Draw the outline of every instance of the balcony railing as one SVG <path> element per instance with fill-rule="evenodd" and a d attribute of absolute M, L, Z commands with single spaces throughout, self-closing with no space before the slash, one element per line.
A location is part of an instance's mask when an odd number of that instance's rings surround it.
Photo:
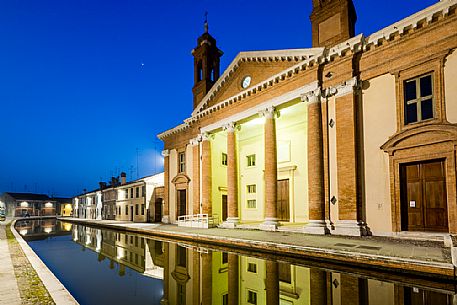
<path fill-rule="evenodd" d="M 219 218 L 217 214 L 212 214 L 214 215 L 210 216 L 207 214 L 196 214 L 192 215 L 187 215 L 179 216 L 178 219 L 178 226 L 185 227 L 206 228 L 208 228 L 217 227 L 219 223 Z"/>

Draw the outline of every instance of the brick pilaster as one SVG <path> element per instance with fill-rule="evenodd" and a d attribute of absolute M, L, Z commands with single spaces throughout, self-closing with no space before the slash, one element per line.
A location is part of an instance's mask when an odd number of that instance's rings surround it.
<path fill-rule="evenodd" d="M 230 253 L 228 253 L 228 304 L 231 305 L 238 305 L 239 303 L 239 260 L 238 255 Z"/>
<path fill-rule="evenodd" d="M 265 282 L 266 294 L 266 305 L 279 305 L 279 269 L 278 262 L 267 260 L 265 261 L 266 267 L 266 278 Z"/>
<path fill-rule="evenodd" d="M 309 223 L 304 229 L 305 233 L 318 234 L 325 234 L 328 230 L 325 224 L 325 200 L 324 177 L 324 165 L 323 142 L 322 121 L 322 117 L 320 96 L 318 91 L 307 96 L 305 100 L 308 104 L 308 122 L 307 135 L 308 145 L 307 149 L 308 157 L 308 193 L 309 215 Z"/>
<path fill-rule="evenodd" d="M 201 162 L 202 174 L 202 187 L 201 185 L 202 193 L 202 212 L 211 216 L 212 214 L 212 181 L 211 158 L 211 143 L 208 135 L 203 135 L 201 144 L 202 156 Z"/>
<path fill-rule="evenodd" d="M 192 198 L 193 214 L 200 214 L 200 148 L 199 141 L 195 140 L 191 140 L 192 150 L 192 164 L 193 168 L 192 181 L 193 186 L 192 188 L 193 194 Z"/>
<path fill-rule="evenodd" d="M 207 253 L 201 253 L 201 266 L 202 270 L 201 274 L 202 294 L 201 304 L 204 305 L 212 305 L 212 252 L 210 251 Z"/>
<path fill-rule="evenodd" d="M 228 192 L 227 196 L 228 202 L 228 215 L 227 220 L 222 226 L 229 227 L 234 227 L 239 222 L 238 205 L 238 184 L 237 161 L 236 134 L 236 127 L 235 123 L 230 123 L 225 125 L 223 129 L 227 131 L 227 180 Z"/>
<path fill-rule="evenodd" d="M 275 110 L 272 106 L 261 113 L 265 116 L 264 135 L 265 154 L 264 158 L 265 164 L 264 172 L 265 180 L 265 220 L 260 229 L 269 230 L 276 230 L 278 222 L 277 219 L 277 156 L 276 137 Z"/>

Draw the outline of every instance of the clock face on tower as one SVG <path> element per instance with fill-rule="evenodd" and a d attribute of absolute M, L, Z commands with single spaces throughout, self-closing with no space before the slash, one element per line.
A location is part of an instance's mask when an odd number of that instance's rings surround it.
<path fill-rule="evenodd" d="M 245 89 L 249 87 L 251 83 L 251 76 L 245 76 L 243 79 L 241 84 L 243 89 Z"/>

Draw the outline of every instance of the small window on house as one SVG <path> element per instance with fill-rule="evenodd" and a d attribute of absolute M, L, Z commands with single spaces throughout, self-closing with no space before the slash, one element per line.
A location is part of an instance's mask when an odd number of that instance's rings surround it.
<path fill-rule="evenodd" d="M 226 153 L 222 153 L 222 162 L 221 160 L 222 165 L 227 166 L 228 162 L 228 157 Z"/>
<path fill-rule="evenodd" d="M 256 193 L 256 185 L 254 184 L 250 185 L 247 185 L 247 193 L 252 194 L 252 193 Z"/>
<path fill-rule="evenodd" d="M 133 198 L 134 194 L 134 190 L 132 187 L 130 190 L 130 198 Z"/>
<path fill-rule="evenodd" d="M 226 294 L 223 294 L 222 299 L 222 304 L 224 305 L 228 305 L 228 293 L 224 293 Z"/>
<path fill-rule="evenodd" d="M 248 155 L 247 158 L 247 165 L 248 167 L 252 167 L 256 165 L 256 155 L 254 154 L 250 155 Z"/>
<path fill-rule="evenodd" d="M 142 204 L 141 207 L 141 215 L 144 215 L 145 209 L 144 204 Z"/>
<path fill-rule="evenodd" d="M 247 271 L 253 273 L 257 273 L 257 265 L 254 263 L 248 263 L 248 266 Z"/>
<path fill-rule="evenodd" d="M 139 206 L 137 203 L 135 206 L 135 215 L 139 215 Z"/>
<path fill-rule="evenodd" d="M 405 124 L 410 124 L 434 118 L 433 86 L 432 74 L 428 74 L 423 76 L 408 80 L 404 82 L 404 102 Z"/>
<path fill-rule="evenodd" d="M 179 172 L 181 173 L 185 172 L 185 152 L 181 152 L 183 153 L 179 153 Z"/>
<path fill-rule="evenodd" d="M 142 197 L 145 197 L 146 193 L 145 192 L 145 186 L 142 186 Z"/>
<path fill-rule="evenodd" d="M 128 206 L 125 206 L 125 215 L 128 215 Z"/>
<path fill-rule="evenodd" d="M 178 266 L 186 268 L 187 266 L 187 250 L 185 247 L 177 246 L 177 257 L 176 255 L 177 263 L 176 261 L 177 265 Z"/>
<path fill-rule="evenodd" d="M 125 189 L 125 198 L 127 199 L 129 195 L 128 193 L 128 189 Z"/>
<path fill-rule="evenodd" d="M 228 253 L 224 252 L 222 254 L 222 264 L 227 264 L 228 262 Z"/>
<path fill-rule="evenodd" d="M 257 296 L 256 292 L 249 290 L 248 291 L 248 295 L 247 302 L 250 304 L 257 304 Z"/>
<path fill-rule="evenodd" d="M 254 209 L 256 208 L 256 200 L 254 199 L 249 199 L 251 200 L 247 200 L 247 208 Z"/>
<path fill-rule="evenodd" d="M 136 187 L 136 198 L 139 198 L 139 187 Z"/>

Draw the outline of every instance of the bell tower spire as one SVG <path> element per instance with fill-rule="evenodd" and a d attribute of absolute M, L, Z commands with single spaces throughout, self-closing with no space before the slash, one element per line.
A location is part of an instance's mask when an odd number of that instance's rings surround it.
<path fill-rule="evenodd" d="M 208 13 L 205 12 L 204 32 L 197 40 L 197 46 L 191 51 L 194 58 L 194 85 L 192 90 L 193 92 L 193 108 L 194 110 L 218 79 L 220 75 L 220 58 L 223 54 L 223 52 L 217 48 L 216 41 L 209 33 L 208 28 Z"/>
<path fill-rule="evenodd" d="M 355 36 L 355 25 L 357 18 L 356 12 L 352 0 L 312 0 L 313 6 L 313 10 L 310 17 L 312 25 L 312 47 L 330 47 Z"/>

